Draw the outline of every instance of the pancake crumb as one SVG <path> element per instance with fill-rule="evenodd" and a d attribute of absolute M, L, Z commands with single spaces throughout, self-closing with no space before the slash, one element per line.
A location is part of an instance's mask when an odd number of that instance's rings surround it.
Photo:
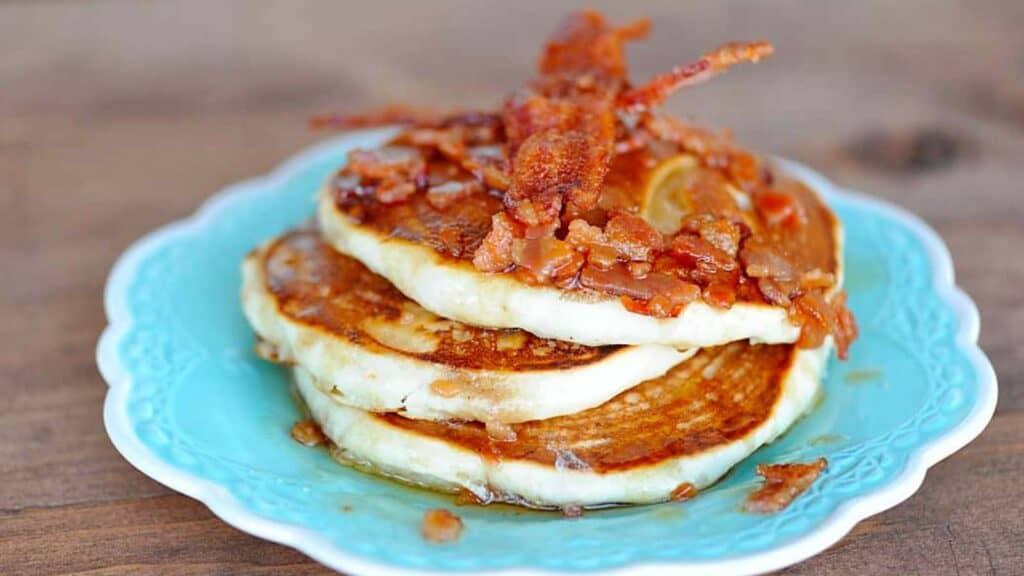
<path fill-rule="evenodd" d="M 424 515 L 421 527 L 421 532 L 424 539 L 431 542 L 440 543 L 453 542 L 459 538 L 463 529 L 463 524 L 461 518 L 445 509 L 439 508 L 428 510 Z"/>
<path fill-rule="evenodd" d="M 678 485 L 672 492 L 670 496 L 672 501 L 680 502 L 689 500 L 696 496 L 698 492 L 697 488 L 692 484 L 688 482 L 685 482 Z"/>
<path fill-rule="evenodd" d="M 764 477 L 764 482 L 761 488 L 749 495 L 743 505 L 744 511 L 762 514 L 770 514 L 783 510 L 798 496 L 806 490 L 818 477 L 828 464 L 824 458 L 819 458 L 809 463 L 766 464 L 759 464 L 756 469 L 756 473 Z"/>
<path fill-rule="evenodd" d="M 291 437 L 304 446 L 311 447 L 317 446 L 326 443 L 327 439 L 317 422 L 313 420 L 306 420 L 295 423 L 291 429 Z"/>

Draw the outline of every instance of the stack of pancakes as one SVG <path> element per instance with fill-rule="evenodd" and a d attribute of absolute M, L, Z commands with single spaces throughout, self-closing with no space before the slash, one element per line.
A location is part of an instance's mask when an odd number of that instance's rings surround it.
<path fill-rule="evenodd" d="M 243 308 L 259 339 L 258 350 L 265 358 L 292 365 L 298 389 L 340 461 L 412 483 L 450 492 L 470 491 L 481 501 L 503 501 L 543 507 L 568 507 L 665 501 L 709 486 L 747 455 L 784 432 L 814 404 L 832 340 L 812 349 L 798 347 L 799 331 L 783 308 L 762 302 L 739 302 L 726 309 L 695 300 L 674 317 L 661 318 L 629 311 L 615 296 L 528 282 L 513 274 L 487 274 L 472 267 L 472 252 L 452 250 L 450 238 L 477 245 L 498 206 L 485 194 L 440 209 L 419 198 L 354 214 L 338 203 L 330 184 L 322 191 L 317 224 L 284 234 L 252 252 L 244 262 Z M 808 214 L 803 241 L 817 249 L 816 268 L 834 276 L 840 289 L 840 225 L 814 193 L 799 185 Z M 655 179 L 638 179 L 657 187 L 677 181 L 671 173 Z"/>

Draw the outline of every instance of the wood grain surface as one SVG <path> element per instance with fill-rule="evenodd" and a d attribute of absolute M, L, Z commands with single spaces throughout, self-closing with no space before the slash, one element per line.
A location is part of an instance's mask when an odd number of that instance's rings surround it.
<path fill-rule="evenodd" d="M 0 574 L 316 574 L 325 570 L 295 551 L 249 537 L 217 520 L 201 505 L 140 475 L 113 450 L 102 427 L 101 406 L 106 389 L 94 365 L 94 344 L 105 323 L 100 297 L 106 274 L 119 253 L 147 230 L 189 214 L 208 196 L 226 185 L 267 170 L 320 136 L 305 130 L 306 115 L 321 110 L 350 110 L 399 101 L 439 106 L 491 105 L 530 72 L 541 40 L 573 2 L 366 2 L 0 2 L 0 311 Z M 866 2 L 607 2 L 616 17 L 652 15 L 657 23 L 653 40 L 632 50 L 635 77 L 643 78 L 728 39 L 767 38 L 778 46 L 776 57 L 675 97 L 670 108 L 715 126 L 729 126 L 752 147 L 804 161 L 842 184 L 879 195 L 920 214 L 944 236 L 955 258 L 959 283 L 976 299 L 982 314 L 981 342 L 1000 375 L 1000 399 L 996 417 L 977 441 L 932 469 L 918 494 L 896 508 L 865 521 L 825 553 L 787 570 L 788 574 L 1023 574 L 1024 557 L 1024 166 L 1024 4 L 1018 0 L 971 2 L 877 0 Z"/>

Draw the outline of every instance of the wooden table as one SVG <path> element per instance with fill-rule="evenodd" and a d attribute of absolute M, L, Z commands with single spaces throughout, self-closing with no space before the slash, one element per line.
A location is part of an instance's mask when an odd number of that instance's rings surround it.
<path fill-rule="evenodd" d="M 307 574 L 324 570 L 295 551 L 247 536 L 214 518 L 203 506 L 148 479 L 129 466 L 112 448 L 101 425 L 101 405 L 106 389 L 94 365 L 94 344 L 105 322 L 100 299 L 104 280 L 115 258 L 130 242 L 155 226 L 183 217 L 223 186 L 266 170 L 319 137 L 304 128 L 307 113 L 328 109 L 349 110 L 395 101 L 454 106 L 490 105 L 529 73 L 541 41 L 570 3 L 342 3 L 72 2 L 9 2 L 0 6 L 0 257 L 4 285 L 0 315 L 0 483 L 0 573 Z M 729 126 L 751 146 L 808 162 L 842 184 L 877 194 L 918 213 L 938 229 L 952 249 L 960 281 L 982 309 L 982 342 L 1002 381 L 997 416 L 977 441 L 933 469 L 919 492 L 901 506 L 866 521 L 830 550 L 788 571 L 795 574 L 1024 574 L 1024 281 L 1024 4 L 1016 0 L 962 3 L 882 0 L 848 3 L 666 2 L 610 6 L 619 18 L 649 14 L 658 22 L 653 40 L 633 49 L 636 77 L 645 77 L 728 39 L 765 37 L 778 45 L 776 57 L 675 97 L 670 107 L 713 125 Z"/>

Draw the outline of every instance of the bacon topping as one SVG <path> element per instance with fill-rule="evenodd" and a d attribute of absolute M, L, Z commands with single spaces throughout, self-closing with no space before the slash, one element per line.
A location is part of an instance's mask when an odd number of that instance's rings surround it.
<path fill-rule="evenodd" d="M 516 230 L 517 226 L 505 212 L 498 212 L 492 218 L 492 225 L 491 230 L 474 253 L 473 264 L 477 269 L 487 272 L 501 272 L 511 267 L 514 263 L 512 251 L 513 243 L 516 237 Z"/>
<path fill-rule="evenodd" d="M 409 125 L 388 147 L 372 151 L 353 151 L 334 185 L 337 202 L 357 214 L 371 203 L 399 204 L 422 192 L 434 210 L 451 209 L 469 196 L 487 194 L 502 198 L 504 209 L 493 215 L 486 235 L 471 246 L 473 265 L 482 272 L 518 274 L 525 281 L 598 291 L 619 297 L 629 311 L 661 317 L 677 315 L 685 305 L 699 298 L 713 307 L 728 308 L 741 299 L 787 307 L 790 319 L 802 327 L 800 346 L 817 346 L 831 333 L 842 358 L 858 331 L 841 293 L 831 297 L 836 281 L 833 273 L 809 266 L 778 240 L 802 234 L 809 221 L 808 207 L 753 154 L 734 144 L 729 133 L 719 134 L 655 111 L 675 90 L 703 82 L 739 63 L 757 62 L 774 51 L 768 42 L 729 43 L 638 86 L 630 86 L 624 44 L 647 35 L 651 24 L 646 19 L 615 28 L 598 12 L 584 11 L 571 15 L 550 38 L 538 61 L 538 77 L 506 98 L 501 110 L 435 115 L 396 107 L 361 116 L 322 116 L 313 119 L 315 126 L 349 127 L 394 123 Z M 665 152 L 694 154 L 701 167 L 683 178 L 677 197 L 683 214 L 677 231 L 664 235 L 635 213 L 635 201 L 619 182 L 605 183 L 613 163 L 628 154 L 662 159 Z"/>
<path fill-rule="evenodd" d="M 678 485 L 672 492 L 670 496 L 671 500 L 679 502 L 689 500 L 696 496 L 698 492 L 697 488 L 692 484 L 688 482 L 685 482 Z"/>
<path fill-rule="evenodd" d="M 318 423 L 313 420 L 304 420 L 294 424 L 291 430 L 290 434 L 293 439 L 307 447 L 312 447 L 327 443 L 327 438 L 322 431 Z"/>
<path fill-rule="evenodd" d="M 424 515 L 421 527 L 421 533 L 423 538 L 429 542 L 440 543 L 452 542 L 459 538 L 463 529 L 463 524 L 461 518 L 445 509 L 439 508 L 428 510 Z"/>
<path fill-rule="evenodd" d="M 656 76 L 649 82 L 643 86 L 626 91 L 619 95 L 618 106 L 623 109 L 635 112 L 661 104 L 667 96 L 679 88 L 703 82 L 737 64 L 743 62 L 756 62 L 773 53 L 772 44 L 762 41 L 750 43 L 728 43 L 707 54 L 699 60 L 686 65 L 675 67 L 669 72 Z"/>
<path fill-rule="evenodd" d="M 344 202 L 350 198 L 373 194 L 380 203 L 390 204 L 404 201 L 422 187 L 426 180 L 426 162 L 418 152 L 413 149 L 400 147 L 387 147 L 374 150 L 352 150 L 348 156 L 348 163 L 341 173 L 341 177 L 350 176 L 357 177 L 352 181 L 339 179 L 337 189 L 339 199 Z"/>
<path fill-rule="evenodd" d="M 535 280 L 541 282 L 552 280 L 564 282 L 571 281 L 583 265 L 585 259 L 567 243 L 552 237 L 542 237 L 538 238 L 513 240 L 513 262 L 520 268 L 531 273 Z"/>
<path fill-rule="evenodd" d="M 757 474 L 764 477 L 764 484 L 760 489 L 750 494 L 744 502 L 743 507 L 745 511 L 763 514 L 775 513 L 787 507 L 793 500 L 807 489 L 827 466 L 825 458 L 819 458 L 809 463 L 770 464 L 772 465 L 759 464 L 756 469 Z"/>

